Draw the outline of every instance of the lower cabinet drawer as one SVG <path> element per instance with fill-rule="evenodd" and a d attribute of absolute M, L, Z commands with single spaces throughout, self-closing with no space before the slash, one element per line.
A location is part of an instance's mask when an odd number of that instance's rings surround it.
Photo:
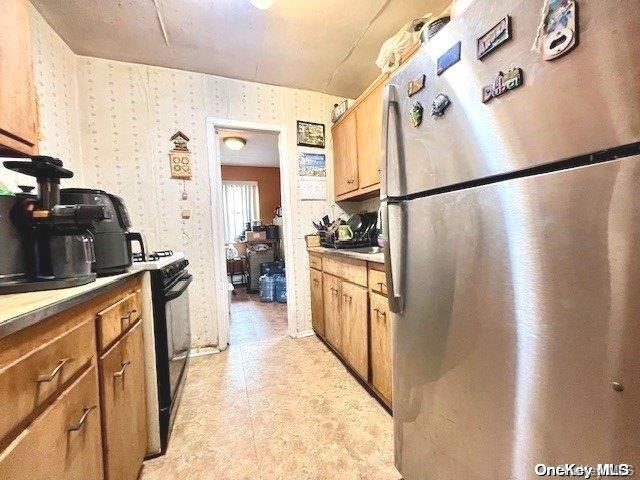
<path fill-rule="evenodd" d="M 330 256 L 323 257 L 322 265 L 323 271 L 330 274 L 356 284 L 366 287 L 368 282 L 367 273 L 367 265 L 365 261 L 348 258 L 338 258 Z"/>
<path fill-rule="evenodd" d="M 97 375 L 96 366 L 91 366 L 25 430 L 0 454 L 0 479 L 23 480 L 99 480 L 103 479 L 102 449 Z"/>
<path fill-rule="evenodd" d="M 147 448 L 147 420 L 142 322 L 139 321 L 110 349 L 103 356 L 100 361 L 100 383 L 102 395 L 102 409 L 105 450 L 105 466 L 106 478 L 110 480 L 137 480 Z"/>
<path fill-rule="evenodd" d="M 0 405 L 5 406 L 0 416 L 0 439 L 2 439 L 45 404 L 62 391 L 63 385 L 89 363 L 95 355 L 95 324 L 93 318 L 66 332 L 0 369 Z"/>
<path fill-rule="evenodd" d="M 125 297 L 113 305 L 103 311 L 98 313 L 97 323 L 98 339 L 98 348 L 101 353 L 108 347 L 123 333 L 140 318 L 141 312 L 141 295 L 139 290 Z"/>
<path fill-rule="evenodd" d="M 386 296 L 387 294 L 386 273 L 383 271 L 375 268 L 370 267 L 368 271 L 368 281 L 370 290 L 381 294 Z"/>

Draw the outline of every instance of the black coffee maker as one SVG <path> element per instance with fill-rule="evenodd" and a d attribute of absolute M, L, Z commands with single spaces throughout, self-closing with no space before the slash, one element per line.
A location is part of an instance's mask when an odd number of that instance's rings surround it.
<path fill-rule="evenodd" d="M 0 283 L 0 293 L 15 293 L 72 287 L 86 284 L 95 280 L 96 276 L 90 269 L 95 259 L 93 240 L 90 229 L 94 221 L 104 218 L 104 206 L 73 204 L 63 205 L 60 201 L 60 179 L 73 177 L 73 172 L 64 168 L 61 160 L 52 157 L 36 156 L 29 161 L 5 161 L 4 166 L 8 169 L 37 178 L 38 192 L 36 197 L 26 196 L 18 199 L 11 213 L 11 219 L 19 231 L 23 242 L 28 275 L 23 278 Z"/>

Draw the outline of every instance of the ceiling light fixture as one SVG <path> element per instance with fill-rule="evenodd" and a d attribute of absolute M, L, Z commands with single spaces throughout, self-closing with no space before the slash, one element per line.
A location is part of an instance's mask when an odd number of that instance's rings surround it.
<path fill-rule="evenodd" d="M 250 0 L 253 5 L 257 8 L 262 10 L 266 10 L 270 8 L 273 4 L 275 0 Z"/>
<path fill-rule="evenodd" d="M 227 148 L 231 150 L 238 151 L 242 149 L 245 145 L 247 141 L 243 138 L 239 137 L 227 137 L 223 139 L 223 142 Z"/>

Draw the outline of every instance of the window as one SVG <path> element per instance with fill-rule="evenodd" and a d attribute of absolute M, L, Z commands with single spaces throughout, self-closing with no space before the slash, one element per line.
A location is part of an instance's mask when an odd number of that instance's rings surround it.
<path fill-rule="evenodd" d="M 245 223 L 260 219 L 259 198 L 259 191 L 257 182 L 253 181 L 223 181 L 223 199 L 225 243 L 234 243 L 242 234 L 246 228 Z"/>

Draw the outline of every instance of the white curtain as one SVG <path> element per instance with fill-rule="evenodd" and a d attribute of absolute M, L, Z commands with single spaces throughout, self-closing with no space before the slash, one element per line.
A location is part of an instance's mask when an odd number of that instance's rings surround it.
<path fill-rule="evenodd" d="M 260 219 L 259 202 L 259 192 L 257 182 L 224 181 L 223 184 L 223 198 L 225 237 L 225 243 L 231 243 L 236 242 L 237 237 L 241 235 L 245 229 L 245 223 L 251 221 Z"/>

